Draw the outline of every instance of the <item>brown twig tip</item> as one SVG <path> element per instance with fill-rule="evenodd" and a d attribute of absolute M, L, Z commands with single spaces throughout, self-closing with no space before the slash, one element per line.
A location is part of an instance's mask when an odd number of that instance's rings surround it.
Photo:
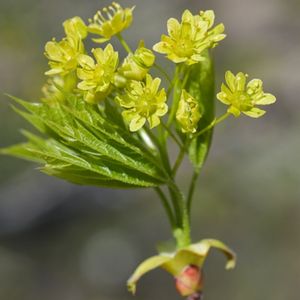
<path fill-rule="evenodd" d="M 186 300 L 203 300 L 203 293 L 201 292 L 197 292 L 199 293 L 194 293 L 194 294 L 189 296 Z"/>

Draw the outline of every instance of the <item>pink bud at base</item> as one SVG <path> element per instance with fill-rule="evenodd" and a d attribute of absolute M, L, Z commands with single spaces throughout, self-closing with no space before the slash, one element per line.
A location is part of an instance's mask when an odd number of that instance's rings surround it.
<path fill-rule="evenodd" d="M 181 272 L 176 278 L 176 288 L 180 295 L 185 297 L 187 296 L 191 296 L 197 294 L 202 289 L 203 285 L 203 275 L 201 269 L 196 266 L 192 265 L 188 265 L 190 266 L 185 267 Z"/>

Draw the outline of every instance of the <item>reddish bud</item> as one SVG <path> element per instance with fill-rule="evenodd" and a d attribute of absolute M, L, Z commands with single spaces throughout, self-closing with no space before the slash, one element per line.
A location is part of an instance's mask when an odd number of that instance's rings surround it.
<path fill-rule="evenodd" d="M 185 296 L 184 297 L 193 295 L 198 293 L 202 289 L 203 285 L 203 275 L 201 269 L 196 266 L 192 265 L 188 265 L 190 266 L 185 267 L 181 272 L 176 278 L 176 287 L 181 296 Z"/>

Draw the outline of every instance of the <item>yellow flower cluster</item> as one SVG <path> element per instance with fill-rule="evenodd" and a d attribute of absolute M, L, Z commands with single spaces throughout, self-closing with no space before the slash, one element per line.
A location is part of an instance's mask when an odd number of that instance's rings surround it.
<path fill-rule="evenodd" d="M 159 91 L 160 79 L 153 79 L 148 73 L 155 61 L 155 57 L 152 51 L 146 48 L 142 40 L 135 52 L 129 54 L 119 67 L 119 56 L 110 43 L 104 49 L 100 48 L 92 49 L 93 57 L 87 55 L 82 41 L 86 38 L 88 33 L 92 33 L 102 37 L 93 39 L 95 42 L 102 43 L 108 41 L 113 35 L 118 35 L 131 24 L 133 8 L 123 8 L 115 2 L 110 6 L 97 13 L 87 26 L 81 18 L 77 17 L 66 20 L 63 25 L 66 36 L 59 43 L 54 40 L 47 43 L 45 47 L 45 54 L 49 61 L 50 70 L 45 73 L 52 77 L 43 89 L 46 101 L 61 101 L 64 97 L 62 91 L 69 91 L 67 79 L 75 77 L 75 88 L 73 79 L 73 90 L 82 95 L 85 101 L 92 104 L 96 104 L 110 95 L 115 96 L 121 107 L 125 109 L 123 113 L 124 119 L 128 122 L 130 131 L 138 131 L 148 119 L 151 128 L 157 126 L 160 122 L 159 118 L 167 112 L 166 95 L 164 89 Z"/>
<path fill-rule="evenodd" d="M 202 11 L 197 15 L 193 15 L 188 9 L 183 13 L 181 23 L 177 20 L 173 18 L 169 19 L 167 24 L 169 36 L 163 34 L 160 42 L 154 45 L 153 49 L 158 52 L 167 55 L 167 58 L 176 63 L 185 63 L 189 65 L 200 62 L 200 61 L 205 60 L 201 53 L 206 49 L 215 47 L 219 41 L 225 38 L 224 30 L 224 26 L 222 23 L 213 28 L 215 17 L 213 10 Z"/>
<path fill-rule="evenodd" d="M 134 8 L 123 8 L 114 1 L 111 5 L 101 10 L 90 20 L 87 26 L 79 16 L 66 20 L 63 24 L 65 36 L 61 41 L 52 40 L 45 44 L 45 54 L 49 61 L 50 69 L 45 74 L 52 77 L 43 89 L 47 101 L 61 101 L 64 97 L 63 91 L 75 93 L 82 96 L 85 101 L 92 104 L 96 104 L 108 97 L 114 98 L 124 110 L 122 114 L 129 127 L 130 131 L 137 131 L 148 121 L 150 128 L 157 126 L 160 122 L 160 118 L 168 112 L 166 91 L 159 88 L 161 82 L 159 78 L 152 78 L 149 71 L 155 62 L 155 55 L 150 49 L 146 48 L 142 40 L 133 53 L 119 34 L 131 25 L 133 19 L 132 15 Z M 208 59 L 204 51 L 217 45 L 219 41 L 225 38 L 223 23 L 214 26 L 215 16 L 212 10 L 202 11 L 194 16 L 189 10 L 185 10 L 180 22 L 173 18 L 169 19 L 167 25 L 169 35 L 162 35 L 161 41 L 152 47 L 157 52 L 166 54 L 167 58 L 177 64 L 184 63 L 186 71 L 192 65 Z M 276 99 L 272 94 L 264 93 L 261 80 L 255 79 L 246 84 L 246 76 L 243 72 L 235 75 L 228 71 L 226 75 L 226 84 L 222 84 L 221 92 L 216 96 L 219 100 L 229 106 L 228 113 L 238 116 L 243 113 L 251 117 L 257 117 L 261 116 L 266 112 L 254 106 L 274 103 Z M 183 133 L 196 133 L 202 112 L 198 102 L 182 87 L 181 96 L 174 108 L 174 116 Z M 89 33 L 101 36 L 92 40 L 98 43 L 106 42 L 116 35 L 129 54 L 119 66 L 119 54 L 110 43 L 104 48 L 97 48 L 92 50 L 93 57 L 87 54 L 83 42 Z"/>
<path fill-rule="evenodd" d="M 129 85 L 125 90 L 125 94 L 116 98 L 119 103 L 125 110 L 122 114 L 125 120 L 129 123 L 129 127 L 130 131 L 136 131 L 143 127 L 147 120 L 151 128 L 157 126 L 160 122 L 160 117 L 166 114 L 168 110 L 168 107 L 166 103 L 167 98 L 166 93 L 164 89 L 159 90 L 161 81 L 158 77 L 154 79 L 147 73 L 145 82 L 132 80 Z"/>
<path fill-rule="evenodd" d="M 221 92 L 217 94 L 217 98 L 223 103 L 230 106 L 227 111 L 237 117 L 242 113 L 250 117 L 255 118 L 262 117 L 265 113 L 265 111 L 254 106 L 259 105 L 266 105 L 273 104 L 276 100 L 275 96 L 269 93 L 265 93 L 263 90 L 263 82 L 259 79 L 254 79 L 246 84 L 247 75 L 241 72 L 236 75 L 229 71 L 227 71 L 225 75 L 226 82 L 227 86 L 223 83 L 221 87 Z"/>
<path fill-rule="evenodd" d="M 86 37 L 87 33 L 84 23 L 80 17 L 76 17 L 71 19 L 64 22 L 64 26 L 66 37 L 58 42 L 54 39 L 51 41 L 46 43 L 45 48 L 45 54 L 49 61 L 50 70 L 44 74 L 51 76 L 56 75 L 61 75 L 63 76 L 77 69 L 78 61 L 78 56 L 84 52 L 84 46 L 81 40 Z"/>
<path fill-rule="evenodd" d="M 98 11 L 94 18 L 89 20 L 90 23 L 88 27 L 88 31 L 93 34 L 101 36 L 101 38 L 94 38 L 93 41 L 99 43 L 103 43 L 111 39 L 111 37 L 115 35 L 128 28 L 131 24 L 133 19 L 132 14 L 134 7 L 128 8 L 123 9 L 117 2 L 113 2 L 111 6 L 103 8 L 102 12 Z"/>
<path fill-rule="evenodd" d="M 114 75 L 118 65 L 118 53 L 114 51 L 112 44 L 108 44 L 104 50 L 100 48 L 94 49 L 92 51 L 96 61 L 96 64 L 93 58 L 87 55 L 80 55 L 78 58 L 79 68 L 77 69 L 77 73 L 78 77 L 81 81 L 78 85 L 79 89 L 85 92 L 84 94 L 84 98 L 87 102 L 92 103 L 96 103 L 104 99 L 112 91 L 113 85 Z"/>

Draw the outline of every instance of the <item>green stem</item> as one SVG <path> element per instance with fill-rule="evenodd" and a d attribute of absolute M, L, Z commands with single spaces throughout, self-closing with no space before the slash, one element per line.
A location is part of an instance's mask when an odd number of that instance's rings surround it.
<path fill-rule="evenodd" d="M 216 125 L 223 121 L 224 120 L 231 115 L 227 112 L 218 118 L 213 120 L 210 125 L 209 125 L 205 128 L 203 129 L 199 132 L 194 135 L 194 137 L 197 137 L 203 134 L 208 131 Z"/>
<path fill-rule="evenodd" d="M 174 93 L 173 98 L 174 96 L 173 102 L 171 108 L 170 114 L 167 122 L 167 126 L 170 127 L 172 123 L 175 116 L 177 110 L 178 104 L 180 97 L 180 88 L 179 90 L 180 82 L 180 75 L 181 65 L 176 65 L 175 77 L 174 77 L 176 81 L 175 80 L 174 89 Z"/>
<path fill-rule="evenodd" d="M 121 34 L 122 33 L 119 33 L 116 35 L 119 40 L 121 44 L 124 48 L 129 54 L 133 53 L 133 52 L 130 47 L 125 40 Z"/>
<path fill-rule="evenodd" d="M 183 194 L 176 184 L 175 182 L 171 182 L 170 184 L 169 182 L 169 188 L 172 198 L 174 199 L 180 210 L 180 222 L 178 228 L 173 232 L 175 237 L 177 241 L 177 247 L 180 248 L 187 246 L 191 243 L 190 230 L 190 225 L 189 216 L 186 205 L 186 202 Z"/>
<path fill-rule="evenodd" d="M 185 146 L 184 146 L 180 148 L 180 151 L 176 160 L 173 168 L 172 171 L 173 176 L 175 176 L 177 172 L 177 171 L 181 164 L 183 160 L 185 153 Z"/>
<path fill-rule="evenodd" d="M 170 84 L 172 84 L 172 81 L 169 75 L 168 74 L 162 67 L 155 63 L 154 65 L 154 69 L 155 67 L 166 79 L 169 83 Z"/>
<path fill-rule="evenodd" d="M 158 139 L 149 128 L 145 126 L 144 128 L 148 135 L 152 141 L 157 147 L 159 151 L 161 158 L 162 163 L 164 166 L 168 174 L 171 176 L 172 172 L 169 158 L 166 147 L 163 146 Z"/>
<path fill-rule="evenodd" d="M 189 75 L 189 71 L 186 71 L 183 81 L 182 85 L 182 89 L 184 89 L 186 85 Z"/>
<path fill-rule="evenodd" d="M 190 215 L 192 201 L 194 193 L 197 180 L 199 175 L 199 171 L 194 171 L 190 185 L 188 193 L 187 204 L 187 210 Z"/>
<path fill-rule="evenodd" d="M 174 77 L 167 90 L 167 97 L 168 99 L 170 95 L 173 88 L 175 84 L 177 79 L 176 78 L 175 74 L 174 73 Z"/>
<path fill-rule="evenodd" d="M 176 222 L 176 228 L 182 228 L 182 217 L 181 204 L 179 202 L 178 195 L 174 192 L 173 188 L 169 185 L 168 187 L 172 202 L 173 207 L 174 207 Z"/>
<path fill-rule="evenodd" d="M 165 129 L 174 141 L 180 148 L 182 148 L 185 146 L 183 145 L 182 144 L 171 130 L 171 129 L 167 127 L 167 125 L 162 122 L 161 123 L 162 127 Z"/>
<path fill-rule="evenodd" d="M 170 223 L 173 230 L 176 228 L 176 221 L 173 214 L 172 209 L 167 198 L 164 193 L 161 189 L 162 188 L 157 187 L 155 188 L 154 188 L 160 198 L 164 208 L 166 212 Z"/>

